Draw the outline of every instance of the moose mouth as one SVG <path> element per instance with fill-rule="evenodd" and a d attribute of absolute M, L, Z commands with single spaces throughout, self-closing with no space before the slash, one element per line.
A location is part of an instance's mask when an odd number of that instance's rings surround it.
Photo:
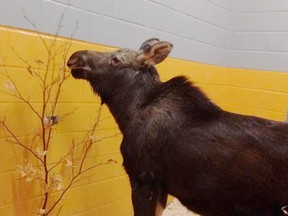
<path fill-rule="evenodd" d="M 85 78 L 85 74 L 87 73 L 85 70 L 81 69 L 72 69 L 71 72 L 72 76 L 77 79 L 80 79 L 83 78 L 81 79 Z"/>
<path fill-rule="evenodd" d="M 81 67 L 73 66 L 74 65 L 70 66 L 72 76 L 77 79 L 84 79 L 88 77 L 88 75 L 91 71 L 91 69 L 86 67 Z"/>

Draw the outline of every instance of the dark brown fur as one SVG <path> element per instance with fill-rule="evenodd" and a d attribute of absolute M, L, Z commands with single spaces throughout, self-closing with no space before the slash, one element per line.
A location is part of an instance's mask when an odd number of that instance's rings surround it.
<path fill-rule="evenodd" d="M 116 120 L 123 134 L 121 149 L 124 160 L 123 164 L 130 178 L 132 189 L 132 196 L 135 216 L 150 216 L 155 215 L 157 202 L 166 205 L 167 194 L 171 194 L 179 199 L 185 206 L 199 214 L 210 216 L 266 216 L 283 215 L 281 207 L 288 205 L 288 128 L 287 124 L 251 116 L 245 116 L 224 111 L 209 100 L 202 91 L 182 76 L 176 77 L 164 83 L 159 80 L 159 76 L 153 65 L 125 65 L 116 58 L 111 64 L 111 59 L 115 58 L 115 53 L 99 53 L 88 51 L 74 53 L 68 63 L 74 77 L 87 79 L 94 90 L 108 106 Z M 89 64 L 90 70 L 82 69 L 77 63 Z M 133 56 L 139 56 L 131 51 Z"/>

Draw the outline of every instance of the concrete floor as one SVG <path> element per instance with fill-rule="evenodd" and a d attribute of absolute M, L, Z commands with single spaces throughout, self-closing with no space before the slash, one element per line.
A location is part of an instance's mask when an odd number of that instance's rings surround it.
<path fill-rule="evenodd" d="M 168 204 L 162 215 L 163 216 L 196 216 L 198 215 L 190 211 L 185 207 L 176 199 L 175 199 L 169 204 Z"/>

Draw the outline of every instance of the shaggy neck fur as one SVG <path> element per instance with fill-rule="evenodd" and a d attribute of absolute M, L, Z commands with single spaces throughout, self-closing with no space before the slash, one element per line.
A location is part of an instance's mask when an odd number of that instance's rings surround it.
<path fill-rule="evenodd" d="M 103 75 L 108 76 L 90 80 L 90 83 L 95 93 L 99 94 L 103 103 L 107 104 L 110 110 L 119 126 L 119 127 L 123 134 L 126 128 L 134 116 L 136 114 L 143 109 L 148 107 L 152 107 L 156 104 L 160 105 L 164 103 L 168 103 L 173 101 L 174 105 L 179 105 L 182 110 L 190 115 L 196 121 L 212 118 L 222 110 L 213 103 L 196 87 L 183 76 L 176 77 L 164 83 L 160 81 L 158 73 L 154 67 L 151 67 L 140 70 L 136 73 L 129 70 L 111 74 Z"/>
<path fill-rule="evenodd" d="M 133 116 L 145 101 L 147 96 L 152 89 L 161 84 L 158 73 L 154 67 L 151 67 L 140 70 L 136 72 L 131 70 L 132 69 L 122 71 L 117 73 L 111 73 L 103 74 L 101 78 L 96 76 L 95 79 L 89 81 L 95 93 L 96 93 L 101 97 L 102 103 L 107 104 L 119 127 L 122 132 Z"/>

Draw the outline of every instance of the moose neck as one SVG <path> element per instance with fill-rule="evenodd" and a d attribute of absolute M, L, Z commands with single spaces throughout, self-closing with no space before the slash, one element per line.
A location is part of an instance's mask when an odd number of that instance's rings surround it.
<path fill-rule="evenodd" d="M 132 71 L 126 71 L 124 76 L 116 76 L 105 79 L 105 83 L 100 81 L 97 79 L 90 81 L 90 83 L 97 94 L 101 97 L 102 103 L 106 104 L 116 121 L 122 133 L 124 133 L 125 129 L 130 123 L 134 116 L 138 111 L 142 104 L 145 103 L 145 100 L 151 91 L 157 86 L 161 83 L 158 73 L 154 67 L 150 67 L 141 70 L 137 72 L 133 71 L 134 72 L 130 74 L 128 73 Z"/>

